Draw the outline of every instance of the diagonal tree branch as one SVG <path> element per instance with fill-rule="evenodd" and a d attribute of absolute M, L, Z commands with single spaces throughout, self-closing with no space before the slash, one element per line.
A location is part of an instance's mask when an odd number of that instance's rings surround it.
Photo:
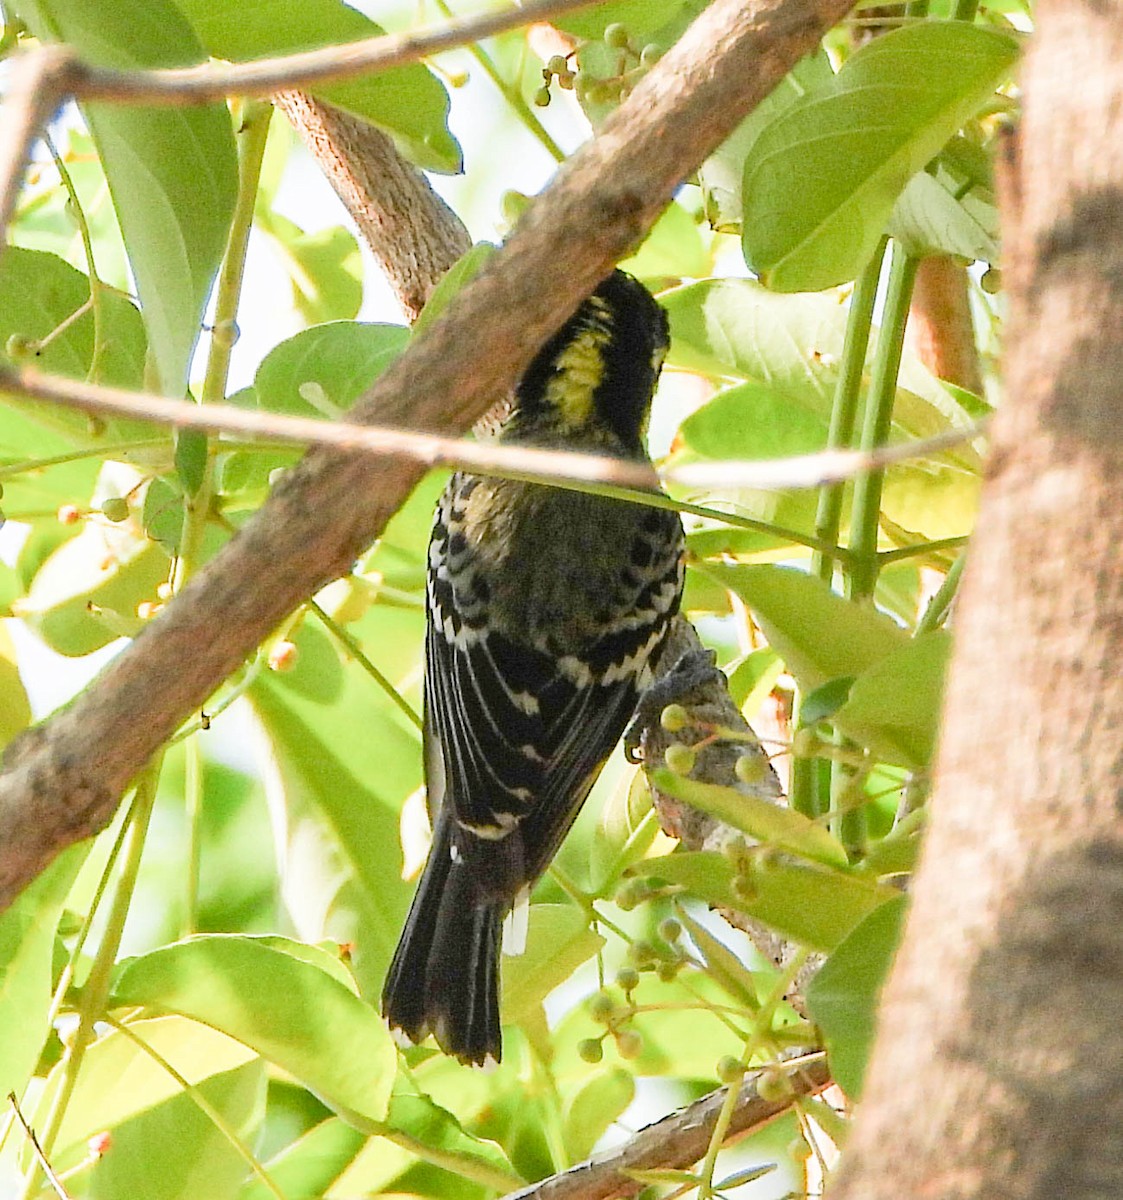
<path fill-rule="evenodd" d="M 654 221 L 677 187 L 849 8 L 850 0 L 714 0 L 595 138 L 565 165 L 488 267 L 383 375 L 355 410 L 357 419 L 430 431 L 464 431 L 509 389 L 545 339 Z M 64 847 L 103 829 L 133 776 L 173 731 L 294 607 L 321 586 L 347 571 L 421 477 L 417 464 L 399 455 L 375 462 L 368 455 L 315 450 L 290 472 L 252 521 L 72 704 L 10 745 L 0 777 L 0 907 L 4 907 Z"/>
<path fill-rule="evenodd" d="M 506 1196 L 505 1200 L 603 1200 L 636 1195 L 645 1185 L 627 1172 L 679 1168 L 700 1160 L 705 1153 L 727 1091 L 723 1087 L 640 1131 L 623 1146 Z M 725 1144 L 758 1130 L 791 1107 L 792 1097 L 773 1101 L 763 1099 L 756 1091 L 760 1076 L 759 1072 L 743 1080 Z M 824 1054 L 801 1060 L 797 1070 L 794 1062 L 782 1064 L 792 1086 L 793 1097 L 814 1095 L 826 1089 L 832 1082 Z"/>

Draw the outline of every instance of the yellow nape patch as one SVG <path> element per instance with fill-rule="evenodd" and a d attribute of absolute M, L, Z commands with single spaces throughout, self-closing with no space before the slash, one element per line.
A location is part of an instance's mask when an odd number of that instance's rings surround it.
<path fill-rule="evenodd" d="M 585 327 L 558 356 L 555 362 L 556 374 L 547 384 L 547 399 L 567 427 L 579 427 L 587 424 L 592 416 L 593 395 L 603 379 L 605 371 L 604 349 L 612 339 L 610 329 L 598 322 Z"/>

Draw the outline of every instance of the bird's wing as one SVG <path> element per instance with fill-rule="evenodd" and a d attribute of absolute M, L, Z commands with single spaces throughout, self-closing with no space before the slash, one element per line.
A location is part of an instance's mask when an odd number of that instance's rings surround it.
<path fill-rule="evenodd" d="M 426 672 L 426 718 L 431 762 L 439 754 L 443 771 L 443 796 L 432 798 L 450 805 L 455 821 L 495 840 L 518 829 L 527 841 L 528 861 L 545 864 L 566 830 L 631 715 L 636 699 L 636 675 L 626 674 L 608 684 L 570 678 L 552 657 L 514 643 L 494 630 L 456 641 L 446 637 L 439 621 L 429 621 Z"/>

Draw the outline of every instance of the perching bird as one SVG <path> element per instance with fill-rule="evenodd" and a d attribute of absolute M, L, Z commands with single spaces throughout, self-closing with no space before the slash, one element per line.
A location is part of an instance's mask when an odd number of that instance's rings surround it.
<path fill-rule="evenodd" d="M 482 1064 L 501 1055 L 498 989 L 501 930 L 504 919 L 546 869 L 635 709 L 680 602 L 683 581 L 682 524 L 673 511 L 536 484 L 460 473 L 452 477 L 439 503 L 429 549 L 425 689 L 425 767 L 434 832 L 428 859 L 384 986 L 383 1014 L 414 1043 L 431 1033 L 444 1051 L 466 1063 Z M 608 276 L 539 353 L 522 378 L 498 435 L 505 443 L 573 449 L 647 462 L 644 440 L 651 401 L 668 343 L 667 317 L 642 285 L 622 271 Z"/>

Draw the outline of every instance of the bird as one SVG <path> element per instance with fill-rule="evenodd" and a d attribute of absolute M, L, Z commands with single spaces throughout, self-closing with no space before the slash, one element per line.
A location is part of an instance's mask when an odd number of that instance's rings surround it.
<path fill-rule="evenodd" d="M 417 1044 L 431 1033 L 442 1050 L 468 1066 L 500 1062 L 499 963 L 504 920 L 522 905 L 554 856 L 652 678 L 670 623 L 680 607 L 684 573 L 682 524 L 674 510 L 530 482 L 459 472 L 452 476 L 437 505 L 427 560 L 423 757 L 433 834 L 429 854 L 383 986 L 382 1012 L 398 1039 Z M 495 435 L 504 444 L 575 450 L 649 463 L 645 442 L 652 399 L 670 341 L 667 316 L 643 284 L 617 268 L 582 302 L 526 369 Z"/>

